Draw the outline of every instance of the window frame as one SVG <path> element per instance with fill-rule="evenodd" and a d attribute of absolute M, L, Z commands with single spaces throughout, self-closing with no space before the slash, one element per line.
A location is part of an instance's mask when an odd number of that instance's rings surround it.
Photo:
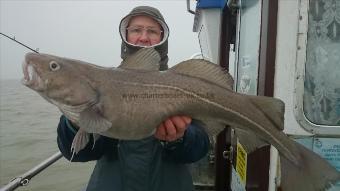
<path fill-rule="evenodd" d="M 340 126 L 334 125 L 322 125 L 316 124 L 310 121 L 306 116 L 304 112 L 304 106 L 303 102 L 304 94 L 304 88 L 305 72 L 307 57 L 308 28 L 309 10 L 310 0 L 299 0 L 298 30 L 297 33 L 297 49 L 296 66 L 295 64 L 296 71 L 295 75 L 294 100 L 294 115 L 297 121 L 303 129 L 311 133 L 316 135 L 331 136 L 340 136 Z"/>

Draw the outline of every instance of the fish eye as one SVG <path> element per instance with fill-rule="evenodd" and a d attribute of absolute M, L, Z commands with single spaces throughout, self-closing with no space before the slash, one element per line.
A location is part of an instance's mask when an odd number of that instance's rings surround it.
<path fill-rule="evenodd" d="M 55 61 L 51 61 L 49 64 L 51 70 L 54 71 L 59 70 L 60 69 L 60 65 Z"/>

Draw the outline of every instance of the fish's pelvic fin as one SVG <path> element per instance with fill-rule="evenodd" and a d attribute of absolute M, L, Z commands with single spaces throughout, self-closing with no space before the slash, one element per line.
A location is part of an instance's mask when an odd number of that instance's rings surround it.
<path fill-rule="evenodd" d="M 284 102 L 276 98 L 271 97 L 259 96 L 254 96 L 248 95 L 249 100 L 253 103 L 253 105 L 263 112 L 266 117 L 281 131 L 284 129 L 284 117 L 285 107 Z"/>
<path fill-rule="evenodd" d="M 93 138 L 93 140 L 92 151 L 94 149 L 96 141 L 99 139 L 100 135 L 94 133 L 92 134 Z"/>
<path fill-rule="evenodd" d="M 72 155 L 70 160 L 71 162 L 73 158 L 75 154 L 76 154 L 81 150 L 85 148 L 88 143 L 89 143 L 90 139 L 89 133 L 88 133 L 81 129 L 79 129 L 75 136 L 71 145 L 71 151 Z"/>
<path fill-rule="evenodd" d="M 233 89 L 234 80 L 233 79 L 231 75 L 225 70 L 218 65 L 203 59 L 189 59 L 191 60 L 184 61 L 174 66 L 167 71 L 172 71 L 176 73 L 198 78 L 205 80 L 218 85 L 225 88 L 229 89 Z"/>
<path fill-rule="evenodd" d="M 280 156 L 281 172 L 281 189 L 289 191 L 300 191 L 304 190 L 313 191 L 325 191 L 331 187 L 337 182 L 340 181 L 340 172 L 339 172 L 325 160 L 315 153 L 314 152 L 295 142 L 298 151 L 301 157 L 297 165 L 287 159 L 282 155 Z"/>
<path fill-rule="evenodd" d="M 161 59 L 159 53 L 153 48 L 142 48 L 132 55 L 126 58 L 121 64 L 118 68 L 127 69 L 141 70 L 152 71 L 159 71 L 159 63 Z"/>
<path fill-rule="evenodd" d="M 100 116 L 99 109 L 95 106 L 94 106 L 86 109 L 80 113 L 79 126 L 87 132 L 90 133 L 98 133 L 103 132 L 109 129 L 112 125 L 112 123 L 106 119 L 101 115 Z"/>

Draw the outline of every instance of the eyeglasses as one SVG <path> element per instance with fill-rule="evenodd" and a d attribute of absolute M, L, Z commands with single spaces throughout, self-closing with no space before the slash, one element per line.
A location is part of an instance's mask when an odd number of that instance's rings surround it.
<path fill-rule="evenodd" d="M 128 31 L 128 35 L 135 36 L 141 36 L 145 30 L 147 35 L 150 38 L 157 38 L 161 36 L 161 34 L 163 31 L 157 28 L 150 27 L 136 26 L 132 26 L 125 29 Z"/>

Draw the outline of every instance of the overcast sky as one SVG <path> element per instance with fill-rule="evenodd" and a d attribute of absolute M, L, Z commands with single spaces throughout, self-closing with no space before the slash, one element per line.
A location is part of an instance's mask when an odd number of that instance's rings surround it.
<path fill-rule="evenodd" d="M 22 42 L 35 49 L 38 47 L 40 52 L 87 61 L 102 66 L 117 66 L 120 62 L 120 48 L 121 40 L 118 31 L 118 26 L 121 18 L 127 14 L 134 7 L 140 5 L 147 5 L 156 7 L 162 12 L 170 28 L 169 47 L 169 67 L 188 58 L 194 54 L 200 51 L 197 34 L 192 32 L 194 16 L 186 11 L 186 0 L 173 0 L 169 1 L 163 0 L 142 1 L 130 0 L 131 1 L 115 0 L 98 1 L 90 0 L 80 0 L 58 1 L 54 0 L 46 1 L 38 0 L 36 1 L 0 0 L 0 31 Z M 30 52 L 30 50 L 0 35 L 0 79 L 19 79 L 23 77 L 21 66 L 25 53 Z"/>

